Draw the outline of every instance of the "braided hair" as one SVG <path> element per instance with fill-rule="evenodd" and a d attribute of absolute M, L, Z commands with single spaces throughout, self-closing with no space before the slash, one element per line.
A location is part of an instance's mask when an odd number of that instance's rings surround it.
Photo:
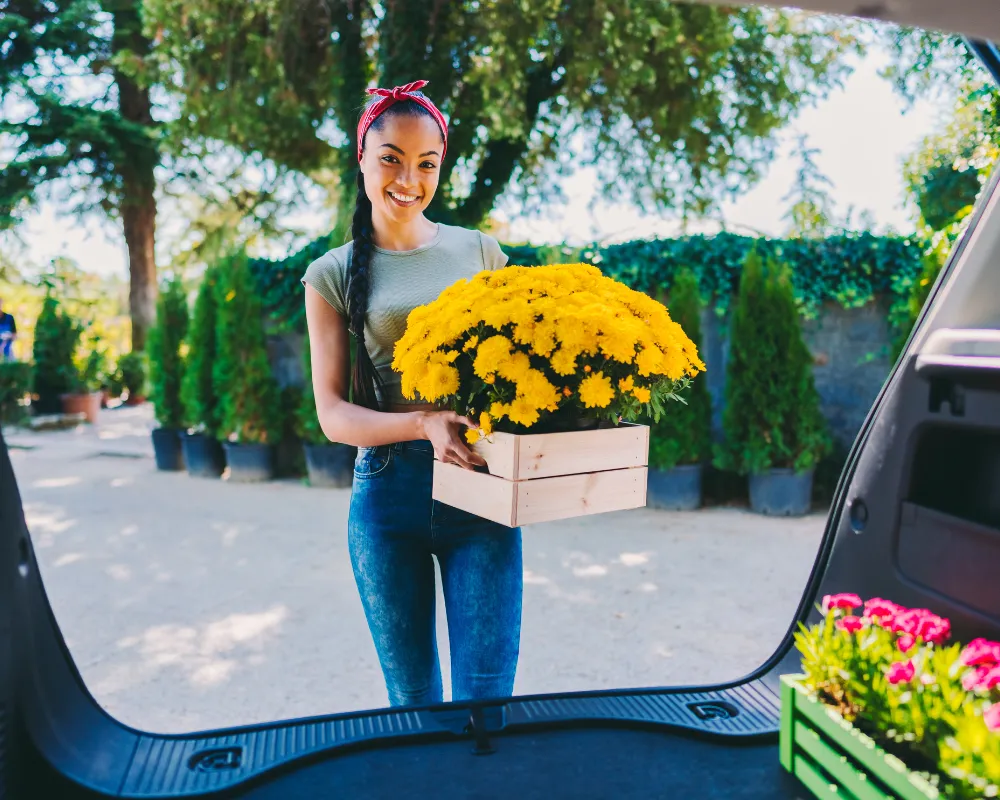
<path fill-rule="evenodd" d="M 366 193 L 363 174 L 359 168 L 357 175 L 357 188 L 356 205 L 352 223 L 352 250 L 348 271 L 348 304 L 349 329 L 355 339 L 357 353 L 352 367 L 351 384 L 354 403 L 375 410 L 379 410 L 379 397 L 384 397 L 384 383 L 374 366 L 365 343 L 365 325 L 370 297 L 371 275 L 371 264 L 374 251 L 374 231 L 371 200 Z M 407 100 L 395 103 L 388 108 L 371 123 L 370 128 L 382 130 L 388 117 L 395 116 L 427 116 L 433 118 L 431 113 L 419 103 Z"/>

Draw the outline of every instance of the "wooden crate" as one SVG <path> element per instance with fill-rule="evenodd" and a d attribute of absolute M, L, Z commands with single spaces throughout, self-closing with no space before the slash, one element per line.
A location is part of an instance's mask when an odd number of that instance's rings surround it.
<path fill-rule="evenodd" d="M 519 435 L 496 433 L 472 447 L 487 461 L 488 473 L 470 471 L 454 465 L 434 462 L 433 499 L 511 527 L 604 512 L 643 507 L 646 503 L 649 428 L 643 425 L 623 424 L 614 428 L 546 434 Z"/>
<path fill-rule="evenodd" d="M 784 769 L 795 775 L 816 798 L 857 798 L 861 800 L 932 800 L 939 797 L 939 791 L 920 774 L 912 771 L 899 759 L 886 753 L 870 738 L 856 729 L 835 711 L 813 698 L 799 682 L 802 676 L 785 674 L 781 678 L 781 719 L 779 739 L 779 758 Z"/>

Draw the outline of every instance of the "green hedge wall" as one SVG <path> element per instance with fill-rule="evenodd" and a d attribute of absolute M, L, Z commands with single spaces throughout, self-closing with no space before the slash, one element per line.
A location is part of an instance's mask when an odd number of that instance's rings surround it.
<path fill-rule="evenodd" d="M 606 274 L 654 297 L 671 287 L 674 274 L 685 265 L 694 271 L 703 294 L 720 314 L 725 312 L 735 292 L 744 259 L 752 244 L 790 264 L 793 286 L 800 309 L 805 316 L 815 316 L 824 302 L 833 301 L 847 308 L 865 305 L 878 295 L 891 296 L 896 307 L 905 305 L 910 289 L 920 274 L 925 243 L 913 237 L 877 236 L 863 231 L 822 239 L 761 239 L 725 233 L 709 236 L 699 235 L 670 239 L 640 240 L 599 247 L 574 248 L 563 246 L 502 245 L 512 264 L 528 265 L 580 261 L 595 264 Z M 283 261 L 253 260 L 250 265 L 268 313 L 283 328 L 304 332 L 305 324 L 300 279 L 309 263 L 331 248 L 328 237 L 321 237 Z"/>

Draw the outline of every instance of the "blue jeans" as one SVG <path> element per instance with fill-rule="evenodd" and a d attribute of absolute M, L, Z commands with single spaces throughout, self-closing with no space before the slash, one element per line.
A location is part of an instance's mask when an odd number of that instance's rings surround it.
<path fill-rule="evenodd" d="M 387 686 L 390 706 L 440 703 L 444 700 L 435 629 L 435 573 L 432 555 L 437 557 L 441 570 L 451 655 L 452 701 L 511 696 L 519 651 L 523 578 L 520 528 L 507 527 L 432 500 L 433 449 L 427 440 L 358 449 L 348 525 L 349 548 L 358 589 Z"/>

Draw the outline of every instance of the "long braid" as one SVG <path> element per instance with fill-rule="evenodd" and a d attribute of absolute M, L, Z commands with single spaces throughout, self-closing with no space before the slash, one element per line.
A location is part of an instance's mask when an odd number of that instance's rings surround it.
<path fill-rule="evenodd" d="M 352 369 L 351 382 L 354 403 L 375 410 L 380 410 L 378 396 L 385 397 L 384 383 L 374 366 L 365 345 L 365 322 L 369 304 L 371 279 L 370 275 L 374 243 L 374 230 L 371 201 L 366 193 L 363 173 L 359 170 L 357 176 L 357 188 L 356 207 L 352 222 L 352 235 L 353 243 L 348 275 L 348 312 L 350 329 L 355 338 L 357 352 Z M 371 129 L 382 130 L 387 118 L 398 115 L 435 117 L 426 108 L 410 99 L 393 104 L 369 124 Z M 364 149 L 363 135 L 358 150 Z M 414 91 L 413 95 L 423 97 L 422 92 Z"/>
<path fill-rule="evenodd" d="M 373 364 L 365 344 L 365 322 L 368 310 L 370 287 L 370 272 L 374 243 L 374 231 L 372 217 L 372 205 L 365 190 L 363 173 L 359 170 L 357 178 L 357 192 L 356 207 L 352 222 L 352 235 L 353 243 L 348 276 L 348 312 L 351 331 L 355 338 L 357 351 L 352 370 L 353 403 L 375 410 L 379 410 L 378 394 L 383 394 L 383 383 Z"/>

